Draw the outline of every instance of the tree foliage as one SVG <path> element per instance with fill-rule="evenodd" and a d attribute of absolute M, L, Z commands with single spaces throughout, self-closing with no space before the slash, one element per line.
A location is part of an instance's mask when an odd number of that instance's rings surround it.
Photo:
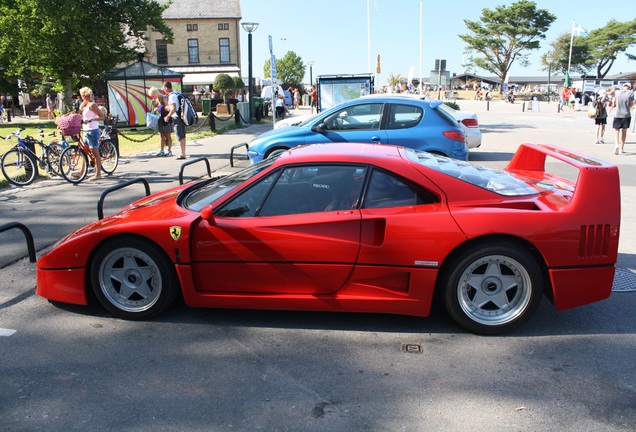
<path fill-rule="evenodd" d="M 162 19 L 161 14 L 169 5 L 150 0 L 0 0 L 0 27 L 4 29 L 0 36 L 0 61 L 8 67 L 4 74 L 29 80 L 37 74 L 53 78 L 65 87 L 65 98 L 69 103 L 73 86 L 83 81 L 90 83 L 118 64 L 136 59 L 139 51 L 143 51 L 143 41 L 149 28 L 159 31 L 167 42 L 172 42 L 172 32 Z"/>
<path fill-rule="evenodd" d="M 590 50 L 592 61 L 588 62 L 591 67 L 596 69 L 596 73 L 597 77 L 602 78 L 606 76 L 620 53 L 625 53 L 630 59 L 634 59 L 633 55 L 626 53 L 628 49 L 636 44 L 636 19 L 626 22 L 620 22 L 612 20 L 605 26 L 601 28 L 593 30 L 585 38 Z"/>
<path fill-rule="evenodd" d="M 583 74 L 594 70 L 598 78 L 604 78 L 609 72 L 614 62 L 622 52 L 630 59 L 635 60 L 634 55 L 627 53 L 627 50 L 636 44 L 636 19 L 628 22 L 619 22 L 612 20 L 602 28 L 591 30 L 587 36 L 574 36 L 570 33 L 561 34 L 551 45 L 554 61 L 552 66 L 553 70 L 565 73 L 568 69 L 568 61 L 570 64 L 570 70 Z M 545 53 L 542 57 L 542 63 L 547 66 Z M 570 60 L 570 43 L 572 43 L 572 52 Z"/>
<path fill-rule="evenodd" d="M 296 86 L 301 84 L 306 72 L 306 66 L 301 58 L 294 51 L 289 51 L 280 59 L 276 60 L 277 78 L 283 83 L 290 84 Z M 264 78 L 271 78 L 271 62 L 269 58 L 265 63 L 263 68 Z"/>
<path fill-rule="evenodd" d="M 469 51 L 477 54 L 472 57 L 475 65 L 494 74 L 504 80 L 513 63 L 517 60 L 523 66 L 528 66 L 528 51 L 540 49 L 540 40 L 545 39 L 545 33 L 557 17 L 543 9 L 537 9 L 535 1 L 521 0 L 508 6 L 499 5 L 493 10 L 486 8 L 482 9 L 482 15 L 479 21 L 464 20 L 470 34 L 458 35 L 468 46 Z"/>
<path fill-rule="evenodd" d="M 552 49 L 551 52 L 553 58 L 552 67 L 552 72 L 565 74 L 568 70 L 568 63 L 570 63 L 570 70 L 582 74 L 586 73 L 589 69 L 589 63 L 593 60 L 586 37 L 575 37 L 572 39 L 570 33 L 564 33 L 557 37 L 555 41 L 550 44 Z M 541 60 L 545 70 L 548 70 L 547 54 L 542 54 Z M 569 62 L 570 46 L 572 40 L 572 51 L 571 62 Z"/>
<path fill-rule="evenodd" d="M 215 79 L 213 84 L 213 88 L 221 94 L 225 102 L 227 102 L 227 97 L 230 92 L 235 88 L 235 82 L 232 77 L 227 74 L 219 74 Z"/>

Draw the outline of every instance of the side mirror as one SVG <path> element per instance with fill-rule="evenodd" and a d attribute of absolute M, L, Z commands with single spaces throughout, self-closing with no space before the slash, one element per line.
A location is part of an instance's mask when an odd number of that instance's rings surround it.
<path fill-rule="evenodd" d="M 322 122 L 321 122 L 312 127 L 312 131 L 315 132 L 321 133 L 325 131 L 325 124 Z"/>
<path fill-rule="evenodd" d="M 208 223 L 213 226 L 217 224 L 216 223 L 213 213 L 214 209 L 212 205 L 206 205 L 201 211 L 201 217 L 208 222 Z"/>

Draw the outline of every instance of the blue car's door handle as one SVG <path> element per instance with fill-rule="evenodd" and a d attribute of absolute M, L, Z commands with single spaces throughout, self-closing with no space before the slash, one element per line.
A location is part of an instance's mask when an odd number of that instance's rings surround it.
<path fill-rule="evenodd" d="M 378 136 L 372 136 L 371 139 L 373 141 L 376 143 L 380 143 L 381 142 L 381 138 Z"/>

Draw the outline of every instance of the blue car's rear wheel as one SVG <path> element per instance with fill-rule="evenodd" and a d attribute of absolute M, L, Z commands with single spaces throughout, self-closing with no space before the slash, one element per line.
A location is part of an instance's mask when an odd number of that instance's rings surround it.
<path fill-rule="evenodd" d="M 500 244 L 493 241 L 476 245 L 462 252 L 449 263 L 441 280 L 444 303 L 449 313 L 455 321 L 463 327 L 475 333 L 488 335 L 504 333 L 513 330 L 527 321 L 539 306 L 543 291 L 543 274 L 537 261 L 527 249 L 514 244 Z"/>
<path fill-rule="evenodd" d="M 176 296 L 178 285 L 178 281 L 173 264 L 164 252 L 155 245 L 142 238 L 112 238 L 99 247 L 92 262 L 91 271 L 92 289 L 100 303 L 108 310 L 117 316 L 127 319 L 146 319 L 157 315 L 165 310 L 173 301 Z"/>

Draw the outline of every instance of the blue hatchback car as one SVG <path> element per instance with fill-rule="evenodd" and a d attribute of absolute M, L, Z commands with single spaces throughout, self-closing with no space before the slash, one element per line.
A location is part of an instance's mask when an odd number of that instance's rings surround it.
<path fill-rule="evenodd" d="M 465 142 L 465 135 L 455 119 L 444 111 L 438 108 L 443 102 L 432 100 L 426 100 L 411 96 L 385 95 L 373 95 L 352 100 L 311 117 L 296 125 L 273 130 L 257 136 L 249 145 L 248 153 L 252 164 L 299 145 L 335 142 L 372 143 L 397 145 L 444 155 L 458 160 L 468 160 L 469 151 Z"/>

